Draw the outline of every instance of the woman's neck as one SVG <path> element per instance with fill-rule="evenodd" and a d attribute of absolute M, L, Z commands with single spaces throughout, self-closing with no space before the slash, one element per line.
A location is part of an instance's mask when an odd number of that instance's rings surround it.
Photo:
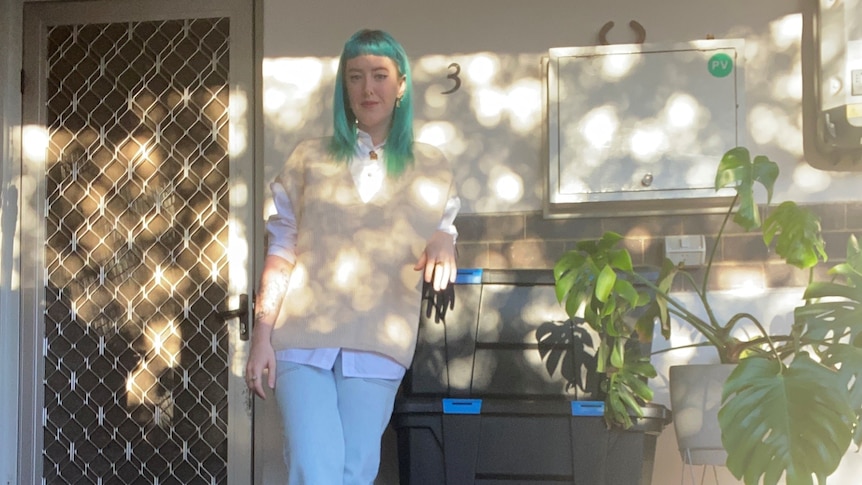
<path fill-rule="evenodd" d="M 382 144 L 386 140 L 388 136 L 389 130 L 388 128 L 384 129 L 368 130 L 359 126 L 360 130 L 364 132 L 370 136 L 373 144 L 375 146 Z"/>

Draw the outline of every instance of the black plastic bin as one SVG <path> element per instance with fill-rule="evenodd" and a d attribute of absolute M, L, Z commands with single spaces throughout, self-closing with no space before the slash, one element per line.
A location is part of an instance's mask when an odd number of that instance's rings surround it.
<path fill-rule="evenodd" d="M 670 420 L 670 411 L 663 406 L 650 405 L 645 408 L 646 416 L 636 420 L 636 425 L 629 430 L 607 429 L 602 416 L 602 402 L 591 401 L 479 399 L 402 398 L 397 401 L 393 421 L 399 445 L 399 472 L 401 485 L 548 485 L 553 484 L 598 485 L 650 485 L 657 437 Z"/>
<path fill-rule="evenodd" d="M 402 395 L 420 397 L 489 397 L 535 399 L 601 400 L 598 378 L 595 372 L 598 335 L 584 321 L 570 319 L 556 298 L 554 274 L 550 269 L 491 270 L 485 269 L 459 269 L 455 289 L 455 307 L 446 315 L 445 323 L 436 323 L 422 311 L 415 357 L 402 386 Z M 649 352 L 651 344 L 642 344 L 642 352 Z"/>
<path fill-rule="evenodd" d="M 584 321 L 570 319 L 556 298 L 553 271 L 546 269 L 496 270 L 461 269 L 455 287 L 456 303 L 442 324 L 422 315 L 413 365 L 405 377 L 396 405 L 392 422 L 398 438 L 400 485 L 534 485 L 543 484 L 610 485 L 650 485 L 657 436 L 669 421 L 670 412 L 663 406 L 647 406 L 647 414 L 632 430 L 607 429 L 603 417 L 603 403 L 595 367 L 598 336 Z M 650 344 L 642 344 L 641 352 L 649 352 Z"/>

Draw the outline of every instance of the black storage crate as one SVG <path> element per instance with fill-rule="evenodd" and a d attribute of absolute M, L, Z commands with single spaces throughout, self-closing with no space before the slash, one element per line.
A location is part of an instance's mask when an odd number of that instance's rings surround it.
<path fill-rule="evenodd" d="M 400 485 L 548 485 L 552 484 L 597 485 L 649 485 L 651 481 L 657 436 L 670 420 L 669 411 L 664 406 L 650 405 L 645 408 L 646 416 L 636 420 L 636 425 L 629 430 L 607 429 L 602 416 L 601 401 L 401 398 L 397 401 L 393 421 L 399 445 Z"/>
<path fill-rule="evenodd" d="M 436 323 L 422 312 L 415 357 L 402 386 L 404 396 L 445 397 L 493 397 L 535 399 L 602 400 L 595 370 L 599 335 L 583 321 L 570 319 L 556 298 L 553 273 L 550 269 L 497 270 L 478 269 L 460 269 L 455 287 L 455 307 L 446 315 L 445 323 Z M 650 344 L 643 344 L 642 351 L 649 352 Z"/>

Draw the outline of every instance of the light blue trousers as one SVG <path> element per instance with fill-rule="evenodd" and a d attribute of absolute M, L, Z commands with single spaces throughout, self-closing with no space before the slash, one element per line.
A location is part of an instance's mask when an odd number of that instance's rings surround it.
<path fill-rule="evenodd" d="M 390 419 L 400 380 L 343 377 L 341 370 L 341 357 L 339 356 L 332 370 L 278 360 L 275 394 L 282 416 L 284 427 L 284 454 L 290 485 L 372 485 L 379 470 L 382 435 Z"/>

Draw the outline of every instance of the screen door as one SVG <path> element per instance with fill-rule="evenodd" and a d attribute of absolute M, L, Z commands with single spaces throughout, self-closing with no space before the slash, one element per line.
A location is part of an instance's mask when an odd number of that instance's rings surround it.
<path fill-rule="evenodd" d="M 184 484 L 251 483 L 251 404 L 243 382 L 254 227 L 253 104 L 252 2 L 227 0 L 170 2 L 144 0 L 133 2 L 42 2 L 25 4 L 24 105 L 24 176 L 30 190 L 25 196 L 26 272 L 24 351 L 32 354 L 24 364 L 33 386 L 24 388 L 23 431 L 21 474 L 37 483 L 118 483 Z"/>

